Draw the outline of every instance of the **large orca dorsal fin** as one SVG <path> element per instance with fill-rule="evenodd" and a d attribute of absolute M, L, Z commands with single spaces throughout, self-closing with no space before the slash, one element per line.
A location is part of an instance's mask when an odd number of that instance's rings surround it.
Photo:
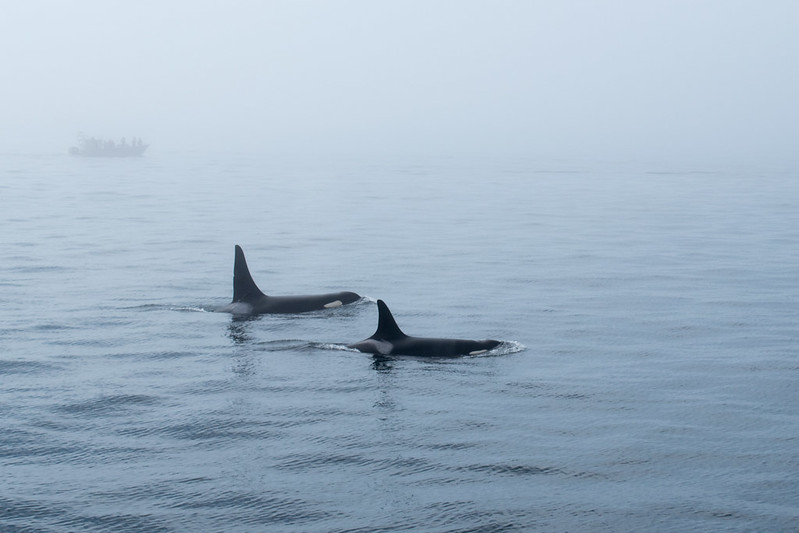
<path fill-rule="evenodd" d="M 378 326 L 376 331 L 371 338 L 383 340 L 391 340 L 404 337 L 407 337 L 399 328 L 392 314 L 384 301 L 378 299 L 377 304 L 379 313 Z"/>
<path fill-rule="evenodd" d="M 263 292 L 258 288 L 253 279 L 248 268 L 242 248 L 236 244 L 235 249 L 234 274 L 233 281 L 233 302 L 247 302 L 265 296 Z"/>

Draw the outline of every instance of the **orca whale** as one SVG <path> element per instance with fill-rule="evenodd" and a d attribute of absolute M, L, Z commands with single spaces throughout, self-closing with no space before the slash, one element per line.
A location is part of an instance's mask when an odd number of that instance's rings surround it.
<path fill-rule="evenodd" d="M 290 296 L 267 296 L 256 285 L 249 271 L 242 248 L 236 244 L 235 249 L 235 255 L 233 285 L 233 299 L 231 303 L 218 311 L 223 312 L 228 312 L 238 315 L 248 315 L 278 313 L 286 313 L 293 314 L 333 308 L 359 300 L 360 296 L 353 292 L 343 292 L 314 295 Z"/>
<path fill-rule="evenodd" d="M 398 326 L 388 307 L 381 299 L 377 301 L 379 316 L 377 330 L 371 337 L 347 346 L 363 352 L 378 355 L 401 355 L 423 357 L 452 357 L 464 355 L 476 355 L 481 354 L 498 346 L 501 342 L 494 340 L 472 340 L 412 337 L 403 333 Z"/>

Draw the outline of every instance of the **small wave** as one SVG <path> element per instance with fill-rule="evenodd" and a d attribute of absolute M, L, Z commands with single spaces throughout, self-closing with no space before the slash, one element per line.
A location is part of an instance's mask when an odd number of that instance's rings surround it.
<path fill-rule="evenodd" d="M 255 494 L 247 492 L 231 491 L 213 491 L 209 494 L 198 494 L 191 498 L 173 505 L 176 509 L 211 509 L 226 510 L 225 514 L 241 512 L 247 512 L 245 523 L 249 525 L 261 526 L 290 525 L 294 526 L 307 523 L 328 521 L 337 516 L 336 512 L 329 512 L 317 509 L 306 501 L 277 494 Z"/>
<path fill-rule="evenodd" d="M 159 520 L 151 515 L 140 515 L 124 513 L 115 513 L 106 515 L 86 515 L 70 516 L 57 522 L 59 526 L 65 527 L 71 530 L 106 531 L 146 531 L 156 533 L 165 533 L 172 530 L 165 525 L 160 523 Z"/>
<path fill-rule="evenodd" d="M 456 467 L 456 470 L 474 472 L 482 474 L 490 474 L 520 476 L 556 474 L 566 474 L 562 469 L 551 467 L 540 467 L 529 465 L 486 464 L 475 464 Z"/>
<path fill-rule="evenodd" d="M 150 311 L 167 311 L 190 312 L 214 312 L 213 306 L 191 305 L 159 304 L 144 304 L 125 307 L 121 309 L 131 310 Z"/>
<path fill-rule="evenodd" d="M 315 342 L 311 342 L 306 344 L 307 349 L 316 349 L 338 351 L 343 351 L 357 353 L 362 353 L 360 351 L 343 344 L 327 343 Z"/>
<path fill-rule="evenodd" d="M 41 324 L 37 325 L 32 328 L 37 331 L 52 331 L 72 329 L 79 329 L 76 327 L 71 325 L 61 324 L 57 324 L 50 323 L 46 324 Z"/>
<path fill-rule="evenodd" d="M 66 413 L 79 415 L 120 414 L 123 409 L 133 406 L 149 406 L 159 403 L 156 397 L 145 395 L 113 395 L 103 396 L 85 401 L 58 406 L 57 410 Z"/>
<path fill-rule="evenodd" d="M 293 350 L 304 351 L 308 349 L 312 343 L 298 339 L 276 339 L 272 340 L 254 343 L 253 344 L 258 347 L 263 347 L 264 350 L 269 351 L 278 351 Z"/>
<path fill-rule="evenodd" d="M 367 468 L 373 472 L 382 471 L 387 471 L 396 476 L 410 476 L 428 472 L 433 472 L 444 468 L 440 463 L 431 461 L 425 458 L 405 457 L 384 457 L 376 458 L 361 454 L 348 454 L 336 452 L 329 453 L 293 453 L 285 456 L 275 467 L 282 470 L 306 471 L 310 469 L 317 470 L 337 470 L 343 467 L 354 467 Z"/>
<path fill-rule="evenodd" d="M 190 306 L 181 306 L 179 307 L 169 307 L 169 310 L 181 312 L 199 312 L 203 313 L 214 312 L 213 310 L 206 309 L 202 307 Z"/>
<path fill-rule="evenodd" d="M 34 273 L 64 272 L 74 271 L 73 268 L 57 265 L 41 265 L 37 266 L 15 266 L 6 269 L 10 272 L 29 274 Z"/>
<path fill-rule="evenodd" d="M 149 310 L 165 310 L 170 308 L 171 306 L 166 305 L 162 304 L 154 304 L 151 303 L 147 304 L 142 304 L 138 305 L 126 306 L 121 307 L 121 309 L 128 310 L 140 310 L 144 311 Z"/>
<path fill-rule="evenodd" d="M 4 520 L 27 520 L 32 516 L 41 517 L 59 516 L 63 511 L 49 502 L 45 502 L 40 500 L 25 499 L 20 497 L 9 497 L 0 497 L 0 506 Z M 22 526 L 17 531 L 30 531 L 27 527 Z M 16 531 L 12 526 L 8 531 Z"/>
<path fill-rule="evenodd" d="M 499 346 L 483 355 L 484 356 L 492 356 L 507 355 L 521 352 L 527 349 L 525 345 L 519 342 L 515 341 L 501 341 Z"/>
<path fill-rule="evenodd" d="M 0 375 L 7 374 L 33 374 L 52 369 L 57 368 L 56 366 L 45 363 L 35 361 L 15 360 L 0 360 Z"/>

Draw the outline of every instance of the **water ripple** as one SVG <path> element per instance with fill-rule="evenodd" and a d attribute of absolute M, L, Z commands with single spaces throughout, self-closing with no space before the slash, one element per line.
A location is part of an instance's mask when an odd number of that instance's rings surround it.
<path fill-rule="evenodd" d="M 155 397 L 147 395 L 123 394 L 116 395 L 107 395 L 78 402 L 57 406 L 56 410 L 65 413 L 90 417 L 98 415 L 104 416 L 111 415 L 122 415 L 124 411 L 127 407 L 152 406 L 159 404 L 160 400 Z"/>
<path fill-rule="evenodd" d="M 112 531 L 136 531 L 158 533 L 168 533 L 174 531 L 173 527 L 161 519 L 152 516 L 148 513 L 137 514 L 123 513 L 108 513 L 110 514 L 91 515 L 83 514 L 56 521 L 55 525 L 60 529 L 64 528 L 68 530 L 105 532 Z"/>
<path fill-rule="evenodd" d="M 57 369 L 60 367 L 57 365 L 35 361 L 19 360 L 10 360 L 0 359 L 0 375 L 5 374 L 39 374 L 48 371 Z"/>

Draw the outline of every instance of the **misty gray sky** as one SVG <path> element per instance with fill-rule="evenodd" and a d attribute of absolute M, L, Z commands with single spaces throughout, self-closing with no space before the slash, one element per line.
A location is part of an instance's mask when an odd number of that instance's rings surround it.
<path fill-rule="evenodd" d="M 77 0 L 73 2 L 29 0 L 4 2 L 0 24 L 0 120 L 0 151 L 65 151 L 80 130 L 99 137 L 143 136 L 155 150 L 257 150 L 269 153 L 366 155 L 471 154 L 569 158 L 726 161 L 740 159 L 796 162 L 799 136 L 799 2 L 792 0 L 716 0 L 579 1 L 491 0 L 317 1 Z"/>

